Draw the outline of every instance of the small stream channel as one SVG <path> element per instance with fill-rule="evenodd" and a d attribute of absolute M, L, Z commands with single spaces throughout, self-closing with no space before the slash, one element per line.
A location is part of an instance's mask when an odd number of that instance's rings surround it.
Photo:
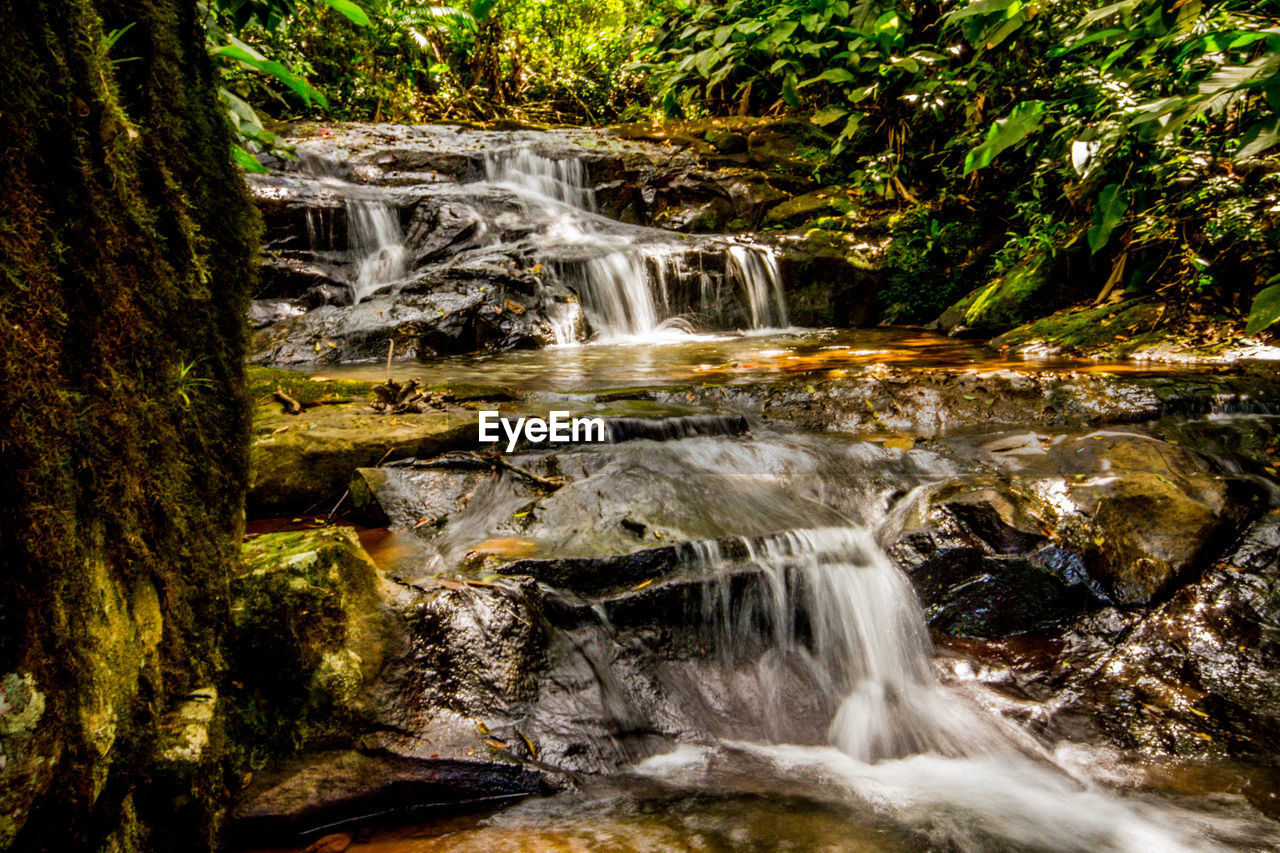
<path fill-rule="evenodd" d="M 441 809 L 406 823 L 359 830 L 353 850 L 408 852 L 484 850 L 1181 851 L 1277 849 L 1276 774 L 1258 762 L 1216 752 L 1189 758 L 1113 736 L 1104 719 L 1113 709 L 1043 660 L 1089 645 L 1094 664 L 1177 598 L 1168 586 L 1139 605 L 1047 531 L 1017 528 L 1022 538 L 983 551 L 981 568 L 948 588 L 945 601 L 927 590 L 946 570 L 917 556 L 920 508 L 948 483 L 1013 482 L 1063 506 L 1076 488 L 1105 488 L 1114 478 L 1173 479 L 1207 505 L 1237 499 L 1206 484 L 1234 477 L 1250 495 L 1237 517 L 1248 523 L 1275 511 L 1276 477 L 1237 451 L 1232 430 L 1276 430 L 1263 405 L 1103 427 L 974 421 L 954 430 L 816 431 L 769 398 L 771 383 L 837 383 L 878 375 L 908 383 L 950 375 L 1026 377 L 1105 374 L 1174 386 L 1212 372 L 1125 363 L 1029 362 L 915 330 L 806 330 L 791 327 L 779 259 L 768 246 L 739 237 L 689 237 L 607 218 L 595 194 L 592 161 L 475 135 L 485 146 L 459 177 L 346 190 L 350 170 L 323 159 L 264 182 L 262 191 L 311 183 L 346 199 L 309 219 L 313 246 L 292 248 L 294 261 L 326 269 L 320 292 L 266 297 L 254 314 L 281 334 L 260 360 L 333 378 L 385 379 L 387 341 L 396 341 L 393 376 L 507 387 L 527 401 L 595 400 L 618 417 L 699 418 L 696 427 L 601 445 L 520 450 L 511 462 L 567 484 L 548 495 L 514 477 L 470 474 L 412 459 L 382 467 L 374 493 L 388 522 L 363 534 L 381 567 L 404 582 L 440 575 L 489 583 L 516 576 L 536 579 L 546 626 L 535 691 L 493 713 L 487 727 L 528 744 L 527 762 L 559 780 L 563 790 L 495 810 Z M 503 352 L 450 352 L 441 329 L 405 335 L 373 318 L 449 316 L 449 300 L 489 299 L 480 289 L 504 281 L 506 309 L 490 319 L 529 330 L 542 346 Z M 684 389 L 752 385 L 759 407 L 718 406 Z M 1236 546 L 1243 527 L 1196 552 L 1188 584 Z M 1004 606 L 1020 627 L 950 630 Z M 1200 436 L 1195 472 L 1156 464 Z M 331 238 L 321 216 L 347 218 L 345 248 Z M 1044 573 L 1047 592 L 1026 591 L 1018 572 Z M 1259 670 L 1242 663 L 1236 678 L 1257 679 Z M 1267 623 L 1254 640 L 1268 644 L 1276 625 Z M 982 538 L 978 520 L 958 537 Z"/>

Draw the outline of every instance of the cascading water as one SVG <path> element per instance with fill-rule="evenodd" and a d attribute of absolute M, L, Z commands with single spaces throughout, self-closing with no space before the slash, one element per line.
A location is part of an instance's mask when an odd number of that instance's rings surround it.
<path fill-rule="evenodd" d="M 534 193 L 586 211 L 597 212 L 595 192 L 589 187 L 585 165 L 578 159 L 555 159 L 535 154 L 527 148 L 490 153 L 485 160 L 486 177 L 490 182 L 508 184 L 525 191 Z"/>
<path fill-rule="evenodd" d="M 854 527 L 795 531 L 771 536 L 696 543 L 695 571 L 711 579 L 701 600 L 704 630 L 725 677 L 706 679 L 706 690 L 741 694 L 704 696 L 704 700 L 728 710 L 718 745 L 680 748 L 641 762 L 640 771 L 674 784 L 696 784 L 733 750 L 780 774 L 809 774 L 825 791 L 867 803 L 929 837 L 933 844 L 964 851 L 1203 851 L 1259 842 L 1257 827 L 1249 822 L 1122 798 L 1080 776 L 1022 730 L 985 711 L 955 689 L 943 686 L 935 673 L 925 621 L 907 577 L 893 567 L 868 531 Z M 824 734 L 805 729 L 804 709 L 834 709 Z M 760 576 L 745 592 L 737 582 L 746 566 Z"/>
<path fill-rule="evenodd" d="M 312 156 L 302 156 L 299 161 L 304 171 L 320 179 L 325 187 L 339 195 L 343 200 L 347 223 L 347 256 L 350 267 L 349 282 L 353 303 L 358 303 L 384 286 L 402 278 L 408 271 L 409 257 L 397 209 L 374 189 L 350 183 L 342 178 L 339 164 L 333 160 Z M 308 228 L 313 247 L 322 239 L 319 230 L 309 216 Z M 332 244 L 332 235 L 328 234 L 328 242 Z"/>
<path fill-rule="evenodd" d="M 770 251 L 736 244 L 728 249 L 727 264 L 727 273 L 743 287 L 750 311 L 751 327 L 755 329 L 768 328 L 786 328 L 789 324 L 777 257 Z"/>
<path fill-rule="evenodd" d="M 408 254 L 397 212 L 392 206 L 380 200 L 348 196 L 346 200 L 349 250 L 354 259 L 355 271 L 352 285 L 353 301 L 358 303 L 383 286 L 402 278 L 408 270 Z"/>
<path fill-rule="evenodd" d="M 549 235 L 557 243 L 585 251 L 586 259 L 562 266 L 561 274 L 577 290 L 592 328 L 600 339 L 650 339 L 665 332 L 688 333 L 693 326 L 672 312 L 669 283 L 690 271 L 682 269 L 682 247 L 667 235 L 643 244 L 605 227 L 607 221 L 598 215 L 597 199 L 589 184 L 586 166 L 580 159 L 552 159 L 522 148 L 488 153 L 485 163 L 486 180 L 515 190 L 529 203 L 550 209 L 555 220 Z M 781 328 L 789 325 L 777 259 L 768 249 L 738 244 L 725 246 L 725 278 L 741 289 L 750 329 Z M 709 300 L 708 277 L 699 273 L 704 306 Z"/>

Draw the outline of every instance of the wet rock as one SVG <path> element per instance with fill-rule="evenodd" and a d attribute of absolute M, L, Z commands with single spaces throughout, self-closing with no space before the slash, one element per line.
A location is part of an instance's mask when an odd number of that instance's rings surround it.
<path fill-rule="evenodd" d="M 812 327 L 853 327 L 874 323 L 878 296 L 884 284 L 884 274 L 870 256 L 875 253 L 870 242 L 861 242 L 851 245 L 847 234 L 841 232 L 831 233 L 812 228 L 803 235 L 783 235 L 773 238 L 771 242 L 778 254 L 781 273 L 787 284 L 787 298 L 789 315 L 793 324 Z M 874 241 L 876 237 L 868 236 L 867 240 Z"/>
<path fill-rule="evenodd" d="M 1014 480 L 1038 499 L 1044 515 L 1055 528 L 1055 539 L 1082 557 L 1089 576 L 1100 584 L 1112 600 L 1121 604 L 1146 604 L 1169 589 L 1178 579 L 1212 559 L 1235 529 L 1247 523 L 1260 509 L 1260 495 L 1244 483 L 1213 476 L 1199 458 L 1172 444 L 1137 434 L 1100 432 L 1054 443 L 1044 457 L 1030 461 Z"/>
<path fill-rule="evenodd" d="M 515 765 L 476 761 L 415 759 L 379 752 L 336 751 L 303 757 L 255 782 L 234 812 L 234 837 L 246 843 L 311 841 L 317 834 L 331 834 L 334 828 L 359 825 L 373 818 L 425 816 L 436 812 L 449 815 L 462 806 L 501 805 L 543 790 L 538 774 Z"/>
<path fill-rule="evenodd" d="M 253 363 L 278 365 L 370 361 L 385 357 L 390 343 L 394 342 L 400 360 L 455 353 L 532 348 L 556 342 L 556 332 L 548 317 L 562 313 L 560 306 L 569 304 L 571 293 L 545 292 L 527 301 L 531 304 L 519 313 L 507 309 L 505 291 L 474 279 L 460 281 L 406 285 L 398 294 L 375 296 L 356 305 L 340 307 L 330 301 L 301 316 L 277 322 L 255 334 Z"/>
<path fill-rule="evenodd" d="M 490 720 L 481 734 L 499 732 L 503 716 L 519 719 L 521 707 L 535 697 L 546 639 L 541 611 L 541 594 L 529 578 L 514 578 L 505 584 L 456 582 L 425 578 L 411 582 L 410 594 L 400 609 L 408 640 L 383 672 L 381 722 L 434 744 L 432 752 L 456 737 L 448 719 L 451 715 L 467 729 L 463 744 L 475 744 L 477 731 L 471 719 Z"/>
<path fill-rule="evenodd" d="M 1173 445 L 1140 433 L 1100 432 L 1081 437 L 1014 436 L 1020 441 L 990 442 L 984 450 L 1004 472 L 999 478 L 969 477 L 925 492 L 909 510 L 892 544 L 893 553 L 921 586 L 922 595 L 935 597 L 944 612 L 959 585 L 970 604 L 974 588 L 965 579 L 988 583 L 1005 576 L 1039 585 L 1044 574 L 1075 590 L 1053 595 L 1058 620 L 1092 601 L 1130 605 L 1147 605 L 1211 561 L 1227 543 L 1233 531 L 1253 518 L 1260 509 L 1260 493 L 1246 482 L 1216 477 L 1201 459 Z M 1031 618 L 1021 630 L 1037 630 L 1051 624 L 1040 617 Z M 1002 608 L 992 601 L 993 612 L 1016 613 L 1017 607 Z M 1041 594 L 1028 590 L 1029 602 Z M 1000 597 L 1010 594 L 998 585 Z"/>
<path fill-rule="evenodd" d="M 1046 698 L 1057 697 L 1061 717 L 1091 719 L 1101 735 L 1126 748 L 1189 759 L 1232 758 L 1269 762 L 1280 744 L 1280 622 L 1280 522 L 1274 514 L 1250 526 L 1237 550 L 1153 610 L 1101 622 L 1084 622 L 1074 628 L 1053 675 L 1044 675 L 1040 687 Z"/>
<path fill-rule="evenodd" d="M 1126 377 L 1063 370 L 1027 372 L 1015 369 L 967 370 L 914 370 L 876 365 L 860 371 L 838 371 L 836 375 L 746 383 L 717 387 L 690 387 L 655 393 L 655 400 L 725 407 L 816 431 L 855 433 L 904 433 L 919 436 L 936 436 L 968 428 L 1068 426 L 1139 423 L 1166 416 L 1235 412 L 1265 412 L 1280 407 L 1280 386 L 1266 370 L 1221 376 L 1200 374 L 1171 377 Z"/>
<path fill-rule="evenodd" d="M 995 638 L 1039 631 L 1063 625 L 1090 606 L 1098 604 L 1079 556 L 1052 541 L 1044 520 L 1036 515 L 1033 503 L 1003 482 L 974 477 L 924 491 L 900 514 L 887 551 L 909 573 L 932 628 L 958 636 Z"/>
<path fill-rule="evenodd" d="M 397 526 L 415 528 L 425 526 L 436 527 L 467 505 L 475 495 L 477 488 L 494 478 L 495 472 L 490 466 L 472 470 L 416 468 L 408 469 L 393 465 L 379 468 L 360 468 L 355 471 L 350 487 L 356 509 L 367 519 Z"/>
<path fill-rule="evenodd" d="M 474 447 L 477 435 L 475 411 L 452 409 L 391 417 L 375 413 L 360 404 L 320 406 L 297 416 L 282 415 L 277 405 L 260 406 L 256 414 L 250 455 L 251 463 L 250 507 L 260 512 L 304 511 L 322 501 L 338 502 L 355 469 L 414 455 L 428 457 L 453 449 Z"/>
<path fill-rule="evenodd" d="M 537 692 L 545 645 L 539 590 L 527 577 L 500 585 L 423 577 L 409 584 L 385 581 L 349 529 L 333 528 L 299 533 L 270 534 L 250 540 L 245 549 L 247 571 L 232 582 L 235 639 L 232 675 L 238 689 L 239 727 L 246 742 L 262 752 L 279 754 L 283 743 L 302 750 L 282 767 L 256 781 L 235 812 L 237 834 L 255 838 L 299 833 L 392 812 L 527 794 L 546 787 L 542 772 L 520 766 L 531 750 L 517 728 Z"/>

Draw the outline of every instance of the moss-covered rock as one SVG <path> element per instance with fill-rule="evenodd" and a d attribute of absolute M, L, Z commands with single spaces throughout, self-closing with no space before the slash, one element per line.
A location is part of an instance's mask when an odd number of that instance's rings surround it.
<path fill-rule="evenodd" d="M 382 575 L 364 551 L 352 529 L 339 527 L 312 531 L 269 534 L 250 539 L 244 547 L 244 569 L 231 580 L 234 633 L 232 664 L 235 679 L 242 687 L 239 696 L 243 741 L 271 753 L 348 744 L 366 727 L 372 701 L 367 690 L 380 671 L 392 618 L 385 604 Z"/>
<path fill-rule="evenodd" d="M 769 209 L 764 216 L 765 225 L 791 227 L 822 216 L 842 216 L 856 207 L 850 190 L 839 187 L 830 186 L 825 188 L 794 197 Z"/>
<path fill-rule="evenodd" d="M 1005 331 L 1040 315 L 1051 303 L 1054 287 L 1049 274 L 1050 262 L 1042 253 L 1025 259 L 1002 276 L 972 291 L 945 311 L 938 319 L 938 325 L 944 332 L 982 335 L 989 335 Z"/>
<path fill-rule="evenodd" d="M 282 414 L 278 405 L 262 404 L 257 411 L 251 456 L 252 470 L 249 503 L 256 512 L 302 511 L 324 500 L 338 501 L 356 468 L 373 466 L 385 461 L 414 456 L 428 457 L 450 450 L 474 447 L 477 441 L 476 412 L 464 409 L 433 410 L 421 413 L 392 416 L 376 413 L 363 404 L 325 405 L 295 416 Z"/>

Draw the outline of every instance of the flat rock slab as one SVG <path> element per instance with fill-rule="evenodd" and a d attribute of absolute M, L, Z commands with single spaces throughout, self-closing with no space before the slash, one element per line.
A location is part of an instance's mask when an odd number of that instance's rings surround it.
<path fill-rule="evenodd" d="M 253 844 L 311 839 L 377 817 L 421 815 L 432 811 L 497 806 L 544 790 L 539 774 L 519 765 L 477 761 L 415 759 L 378 752 L 369 753 L 346 750 L 307 755 L 255 782 L 232 813 L 235 840 Z"/>
<path fill-rule="evenodd" d="M 295 416 L 279 414 L 279 406 L 260 406 L 255 419 L 251 458 L 250 507 L 259 512 L 301 511 L 331 498 L 335 503 L 346 488 L 353 471 L 389 460 L 419 456 L 433 456 L 450 450 L 475 448 L 477 439 L 477 415 L 473 410 L 455 409 L 392 416 L 374 413 L 361 403 L 317 407 Z"/>

